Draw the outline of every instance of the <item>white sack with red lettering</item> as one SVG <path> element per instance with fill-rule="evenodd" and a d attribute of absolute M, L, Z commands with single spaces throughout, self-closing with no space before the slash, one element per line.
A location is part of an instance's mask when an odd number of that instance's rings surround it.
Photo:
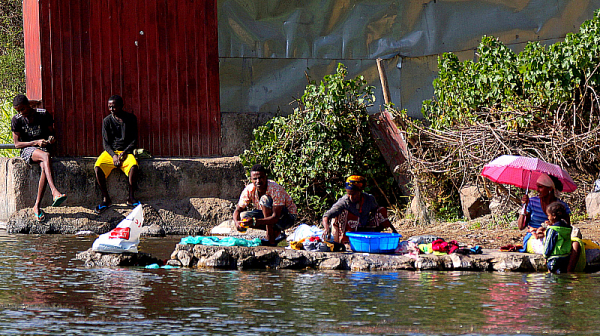
<path fill-rule="evenodd" d="M 138 205 L 125 219 L 118 224 L 116 228 L 107 233 L 100 235 L 94 242 L 92 246 L 93 251 L 108 253 L 121 253 L 125 252 L 136 253 L 138 252 L 137 247 L 141 230 L 143 223 L 143 209 L 142 205 Z"/>

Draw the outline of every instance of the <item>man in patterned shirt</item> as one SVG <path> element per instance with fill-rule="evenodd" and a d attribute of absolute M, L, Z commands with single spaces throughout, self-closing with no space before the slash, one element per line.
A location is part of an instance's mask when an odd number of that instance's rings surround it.
<path fill-rule="evenodd" d="M 266 169 L 261 164 L 256 164 L 251 168 L 250 177 L 252 182 L 242 191 L 240 198 L 233 215 L 237 230 L 243 233 L 247 227 L 258 229 L 266 230 L 266 240 L 263 241 L 263 245 L 270 246 L 275 246 L 286 237 L 284 231 L 294 225 L 297 215 L 297 208 L 290 196 L 282 187 L 273 181 L 267 179 Z M 251 205 L 255 208 L 250 211 L 245 211 Z"/>

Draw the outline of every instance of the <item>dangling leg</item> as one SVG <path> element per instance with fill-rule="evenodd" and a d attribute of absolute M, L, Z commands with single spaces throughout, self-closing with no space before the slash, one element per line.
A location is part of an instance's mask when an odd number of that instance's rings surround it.
<path fill-rule="evenodd" d="M 137 185 L 138 165 L 133 165 L 129 171 L 128 182 L 129 180 L 129 193 L 128 204 L 130 205 L 134 205 L 138 204 L 138 202 L 135 198 L 134 196 L 134 192 L 137 187 Z"/>

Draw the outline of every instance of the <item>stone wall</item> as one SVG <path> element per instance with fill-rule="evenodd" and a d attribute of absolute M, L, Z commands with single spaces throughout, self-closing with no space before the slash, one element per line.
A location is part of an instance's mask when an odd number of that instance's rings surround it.
<path fill-rule="evenodd" d="M 245 183 L 245 173 L 238 157 L 221 157 L 204 159 L 184 159 L 160 158 L 140 161 L 140 173 L 138 189 L 136 196 L 142 203 L 163 201 L 174 202 L 178 200 L 196 198 L 215 198 L 233 201 L 237 199 Z M 12 213 L 22 209 L 31 207 L 35 201 L 40 173 L 40 165 L 30 165 L 17 158 L 0 158 L 0 217 L 0 221 L 6 221 Z M 67 194 L 68 198 L 64 205 L 68 207 L 82 207 L 92 209 L 101 201 L 101 195 L 95 179 L 94 168 L 95 158 L 54 158 L 52 165 L 54 172 L 55 183 L 60 191 Z M 107 184 L 113 203 L 124 203 L 127 197 L 127 181 L 125 175 L 116 169 L 108 178 Z M 51 194 L 48 187 L 41 206 L 45 207 L 51 204 Z"/>

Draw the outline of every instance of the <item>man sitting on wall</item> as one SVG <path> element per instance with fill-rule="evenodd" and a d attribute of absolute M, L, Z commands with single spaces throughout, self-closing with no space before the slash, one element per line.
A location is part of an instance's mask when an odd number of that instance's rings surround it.
<path fill-rule="evenodd" d="M 59 206 L 66 200 L 67 196 L 61 193 L 56 187 L 53 180 L 50 151 L 51 147 L 56 141 L 54 136 L 53 119 L 51 115 L 44 110 L 36 110 L 32 108 L 28 99 L 25 95 L 20 94 L 14 97 L 13 106 L 19 113 L 12 118 L 11 125 L 11 130 L 13 134 L 13 140 L 16 148 L 21 149 L 20 155 L 28 164 L 35 163 L 40 163 L 41 173 L 38 188 L 37 197 L 33 209 L 36 220 L 40 222 L 45 220 L 45 214 L 40 208 L 40 202 L 44 194 L 47 182 L 50 187 L 53 198 L 53 202 L 52 206 Z"/>
<path fill-rule="evenodd" d="M 129 196 L 127 202 L 128 206 L 135 207 L 141 203 L 134 198 L 134 191 L 137 182 L 138 164 L 132 153 L 136 146 L 137 136 L 137 119 L 134 114 L 123 111 L 124 103 L 122 97 L 115 95 L 109 98 L 108 105 L 109 115 L 103 119 L 102 130 L 102 137 L 104 150 L 98 158 L 95 164 L 95 171 L 97 179 L 103 198 L 101 203 L 95 207 L 95 212 L 100 213 L 107 209 L 112 203 L 107 188 L 106 179 L 114 168 L 118 168 L 128 176 L 129 186 Z"/>
<path fill-rule="evenodd" d="M 267 179 L 266 169 L 261 164 L 256 164 L 251 168 L 250 177 L 252 182 L 242 191 L 239 201 L 233 215 L 238 231 L 243 232 L 247 227 L 258 229 L 266 230 L 266 240 L 263 241 L 263 245 L 270 246 L 275 246 L 286 237 L 284 230 L 293 226 L 297 216 L 297 208 L 290 196 L 282 187 L 273 181 Z M 254 209 L 250 211 L 245 211 L 249 205 L 253 205 Z"/>

